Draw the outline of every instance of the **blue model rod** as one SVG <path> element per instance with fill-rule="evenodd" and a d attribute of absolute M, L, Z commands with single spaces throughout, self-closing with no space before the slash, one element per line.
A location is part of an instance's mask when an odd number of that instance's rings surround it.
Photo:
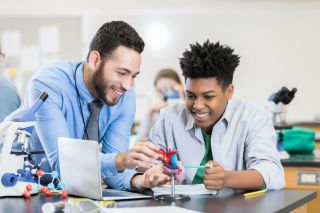
<path fill-rule="evenodd" d="M 205 168 L 205 165 L 184 165 L 184 168 L 188 169 L 193 168 Z"/>

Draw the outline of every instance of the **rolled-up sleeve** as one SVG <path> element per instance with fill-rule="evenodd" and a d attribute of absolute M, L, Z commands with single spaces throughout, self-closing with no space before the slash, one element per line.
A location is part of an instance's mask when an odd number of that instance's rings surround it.
<path fill-rule="evenodd" d="M 101 169 L 102 178 L 104 181 L 109 187 L 118 189 L 123 190 L 132 190 L 131 184 L 131 180 L 133 176 L 138 172 L 134 170 L 132 170 L 126 169 L 120 172 L 118 172 L 115 166 L 115 161 L 116 155 L 119 153 L 108 153 L 110 154 L 101 153 L 100 155 Z"/>
<path fill-rule="evenodd" d="M 130 91 L 130 94 L 128 94 L 128 99 L 123 103 L 123 109 L 121 113 L 108 127 L 102 141 L 102 153 L 100 154 L 101 170 L 102 177 L 106 184 L 110 187 L 119 189 L 124 190 L 132 190 L 130 182 L 132 178 L 137 172 L 133 170 L 126 169 L 122 171 L 117 171 L 115 161 L 117 154 L 128 151 L 129 145 L 129 140 L 132 126 L 135 114 L 135 97 L 133 91 Z"/>
<path fill-rule="evenodd" d="M 266 189 L 270 190 L 275 189 L 280 189 L 285 186 L 284 175 L 284 171 L 280 161 L 278 152 L 276 146 L 276 136 L 274 128 L 269 113 L 256 113 L 250 123 L 246 143 L 245 156 L 247 169 L 253 169 L 258 171 L 262 176 L 266 185 Z"/>

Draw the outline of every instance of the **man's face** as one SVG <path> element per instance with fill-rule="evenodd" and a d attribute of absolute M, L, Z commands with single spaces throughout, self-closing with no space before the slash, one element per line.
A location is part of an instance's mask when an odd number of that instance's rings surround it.
<path fill-rule="evenodd" d="M 221 87 L 216 78 L 198 78 L 194 79 L 186 78 L 186 105 L 195 120 L 196 125 L 204 129 L 207 133 L 211 133 L 213 125 L 218 121 L 224 112 L 228 101 L 231 99 L 233 92 L 233 86 L 231 83 L 225 90 Z"/>
<path fill-rule="evenodd" d="M 98 69 L 93 76 L 92 82 L 95 89 L 99 98 L 103 100 L 107 104 L 111 106 L 117 104 L 121 96 L 127 91 L 134 85 L 134 78 L 136 78 L 140 71 L 141 59 L 141 55 L 133 49 L 122 46 L 118 46 L 105 60 L 104 59 Z"/>

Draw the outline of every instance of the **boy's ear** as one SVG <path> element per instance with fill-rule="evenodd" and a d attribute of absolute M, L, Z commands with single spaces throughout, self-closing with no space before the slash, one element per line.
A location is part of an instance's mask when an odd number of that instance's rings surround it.
<path fill-rule="evenodd" d="M 228 100 L 230 100 L 232 98 L 234 91 L 234 85 L 232 84 L 230 84 L 226 89 L 225 93 Z"/>

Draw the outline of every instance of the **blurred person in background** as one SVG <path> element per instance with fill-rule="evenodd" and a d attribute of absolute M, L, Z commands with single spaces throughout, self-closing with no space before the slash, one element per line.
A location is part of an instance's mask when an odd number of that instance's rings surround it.
<path fill-rule="evenodd" d="M 141 123 L 140 127 L 138 131 L 138 137 L 144 141 L 148 139 L 149 132 L 154 124 L 158 118 L 160 110 L 165 107 L 169 105 L 173 104 L 177 102 L 183 102 L 184 96 L 184 89 L 181 80 L 179 76 L 175 70 L 170 68 L 166 68 L 159 70 L 154 80 L 154 85 L 156 92 L 156 97 L 157 99 L 154 104 L 147 112 Z"/>
<path fill-rule="evenodd" d="M 20 98 L 19 96 L 16 88 L 9 80 L 2 76 L 2 72 L 0 71 L 1 74 L 0 79 L 0 122 L 2 122 L 6 116 L 17 109 L 20 105 Z M 1 50 L 1 45 L 0 47 L 0 62 L 1 64 L 4 59 L 5 55 Z"/>

